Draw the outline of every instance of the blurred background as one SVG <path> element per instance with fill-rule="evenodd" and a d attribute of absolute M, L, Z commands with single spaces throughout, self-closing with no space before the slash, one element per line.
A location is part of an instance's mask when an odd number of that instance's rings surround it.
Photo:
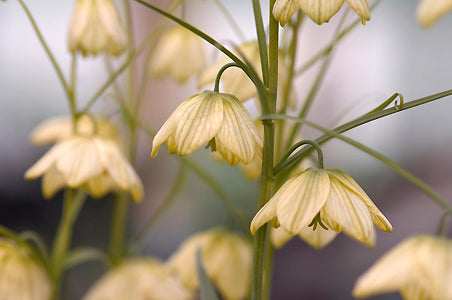
<path fill-rule="evenodd" d="M 396 92 L 402 93 L 406 102 L 452 88 L 452 40 L 450 36 L 452 16 L 446 16 L 430 29 L 422 29 L 415 20 L 417 1 L 407 0 L 384 1 L 372 13 L 372 19 L 364 26 L 359 26 L 341 42 L 333 54 L 333 60 L 307 118 L 329 127 L 342 123 L 369 111 Z M 28 144 L 28 135 L 37 124 L 51 116 L 69 114 L 68 105 L 59 81 L 33 31 L 28 19 L 17 1 L 10 0 L 0 4 L 0 223 L 17 231 L 35 230 L 50 246 L 60 219 L 62 193 L 50 201 L 42 199 L 39 180 L 25 182 L 22 174 L 49 148 L 35 148 Z M 356 278 L 380 256 L 406 237 L 419 233 L 435 234 L 441 209 L 421 191 L 374 158 L 340 141 L 333 140 L 324 145 L 326 167 L 342 169 L 353 177 L 364 189 L 393 225 L 394 231 L 390 235 L 379 231 L 376 248 L 370 249 L 341 234 L 323 250 L 314 250 L 297 238 L 275 253 L 272 299 L 352 299 L 351 292 Z M 438 194 L 451 203 L 452 187 L 452 134 L 450 118 L 452 98 L 448 97 L 426 105 L 398 113 L 350 131 L 347 135 L 386 155 L 428 183 Z M 190 173 L 187 184 L 175 203 L 149 234 L 142 253 L 165 259 L 175 250 L 183 239 L 199 230 L 231 224 L 231 216 L 216 195 L 196 174 Z M 167 194 L 179 169 L 180 160 L 162 150 L 155 159 L 150 158 L 152 140 L 142 133 L 140 137 L 136 165 L 145 186 L 145 198 L 142 203 L 131 207 L 129 237 L 139 231 Z M 66 37 L 73 1 L 40 0 L 27 3 L 47 41 L 66 74 L 69 70 L 70 56 L 67 50 Z M 207 150 L 201 149 L 192 155 L 223 187 L 240 208 L 248 212 L 250 216 L 254 213 L 258 184 L 246 180 L 239 170 L 211 160 Z M 198 92 L 195 78 L 181 86 L 169 79 L 151 81 L 145 117 L 151 127 L 158 129 L 181 101 Z M 87 245 L 107 249 L 109 233 L 109 222 L 112 210 L 112 196 L 99 200 L 88 200 L 75 227 L 73 246 Z M 226 45 L 240 41 L 213 1 L 193 0 L 187 6 L 184 18 Z M 301 65 L 330 41 L 345 6 L 328 24 L 319 26 L 306 19 L 301 32 L 297 65 Z M 80 59 L 78 77 L 79 83 L 78 96 L 81 106 L 107 77 L 102 57 Z M 89 287 L 106 269 L 100 263 L 92 262 L 78 266 L 69 272 L 65 286 L 65 299 L 79 299 Z M 255 31 L 251 1 L 235 0 L 221 1 L 233 15 L 248 40 L 254 39 Z M 137 41 L 142 41 L 159 20 L 160 16 L 132 2 Z M 303 101 L 320 65 L 316 65 L 296 81 L 297 101 Z M 93 109 L 100 113 L 112 113 L 108 91 Z M 206 43 L 207 60 L 211 62 L 219 55 Z M 320 133 L 305 127 L 303 133 L 306 138 L 316 138 Z M 261 1 L 265 20 L 268 16 L 268 1 Z M 376 299 L 402 299 L 397 294 L 371 298 Z M 168 2 L 160 0 L 151 2 L 163 8 Z M 357 16 L 350 14 L 350 22 Z"/>

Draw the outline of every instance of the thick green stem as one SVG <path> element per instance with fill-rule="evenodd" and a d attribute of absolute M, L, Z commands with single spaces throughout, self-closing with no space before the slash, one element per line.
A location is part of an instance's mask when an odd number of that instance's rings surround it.
<path fill-rule="evenodd" d="M 123 256 L 124 252 L 124 243 L 126 230 L 129 202 L 127 196 L 123 193 L 117 193 L 115 199 L 110 236 L 110 256 L 111 262 L 115 265 L 119 264 Z"/>
<path fill-rule="evenodd" d="M 62 217 L 54 242 L 51 259 L 51 275 L 53 282 L 52 294 L 51 299 L 58 299 L 58 296 L 62 278 L 66 256 L 69 248 L 72 236 L 73 227 L 85 199 L 85 195 L 81 192 L 74 196 L 74 189 L 67 189 L 65 194 L 63 208 Z"/>

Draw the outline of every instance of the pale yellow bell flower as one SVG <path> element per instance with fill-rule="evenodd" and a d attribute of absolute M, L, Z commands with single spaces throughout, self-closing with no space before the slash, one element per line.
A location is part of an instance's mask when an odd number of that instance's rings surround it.
<path fill-rule="evenodd" d="M 252 248 L 251 242 L 238 235 L 222 229 L 213 229 L 198 233 L 186 239 L 179 248 L 169 259 L 167 265 L 169 272 L 176 275 L 181 281 L 183 285 L 192 290 L 197 289 L 199 285 L 196 270 L 196 252 L 201 248 L 201 260 L 207 274 L 225 300 L 236 300 L 243 299 L 248 295 L 251 282 Z"/>
<path fill-rule="evenodd" d="M 2 238 L 0 240 L 0 299 L 5 300 L 46 300 L 50 299 L 51 283 L 43 267 L 30 255 L 29 250 L 24 247 L 17 244 L 13 241 Z"/>
<path fill-rule="evenodd" d="M 392 226 L 357 183 L 352 178 L 342 171 L 334 169 L 318 169 L 310 168 L 289 179 L 276 193 L 258 212 L 253 219 L 251 225 L 251 230 L 253 234 L 264 224 L 271 221 L 274 227 L 281 227 L 291 234 L 299 234 L 313 222 L 315 227 L 324 226 L 337 232 L 343 231 L 348 235 L 368 246 L 375 246 L 375 232 L 373 223 L 382 230 L 388 232 L 392 231 Z"/>
<path fill-rule="evenodd" d="M 84 55 L 90 54 L 95 56 L 100 52 L 106 52 L 112 55 L 118 55 L 125 50 L 128 39 L 124 28 L 122 24 L 117 10 L 114 4 L 111 0 L 77 0 L 73 12 L 68 35 L 69 48 L 71 52 L 79 51 Z"/>
<path fill-rule="evenodd" d="M 161 144 L 167 142 L 170 153 L 176 153 L 182 156 L 190 154 L 205 144 L 213 151 L 219 152 L 222 156 L 231 166 L 241 162 L 247 164 L 251 162 L 255 156 L 262 156 L 262 142 L 251 117 L 246 109 L 236 97 L 230 94 L 219 93 L 211 91 L 205 91 L 187 99 L 178 106 L 161 128 L 154 138 L 153 142 L 152 157 L 156 155 Z"/>
<path fill-rule="evenodd" d="M 234 94 L 241 102 L 257 97 L 257 92 L 256 88 L 246 74 L 240 69 L 236 67 L 230 67 L 221 75 L 221 82 L 226 93 Z M 240 46 L 232 52 L 241 59 L 245 58 L 261 79 L 262 75 L 259 48 L 257 41 L 251 41 Z M 202 88 L 206 85 L 215 81 L 218 72 L 225 64 L 233 62 L 230 58 L 224 55 L 222 55 L 216 62 L 205 69 L 200 75 L 198 79 L 198 88 Z M 287 67 L 285 56 L 281 50 L 278 57 L 279 63 L 279 68 L 278 91 L 282 93 L 283 88 L 287 81 Z M 290 106 L 293 106 L 295 100 L 294 93 L 291 93 Z"/>
<path fill-rule="evenodd" d="M 152 53 L 149 62 L 149 71 L 151 75 L 158 77 L 168 76 L 180 83 L 185 83 L 191 76 L 196 76 L 205 68 L 206 64 L 205 56 L 202 39 L 183 27 L 179 26 L 175 26 L 170 29 L 161 37 Z"/>
<path fill-rule="evenodd" d="M 395 247 L 384 255 L 371 266 L 369 270 L 359 277 L 353 290 L 353 295 L 360 298 L 380 294 L 399 291 L 405 300 L 452 300 L 452 241 L 448 239 L 444 238 L 426 235 L 419 235 L 407 239 Z"/>
<path fill-rule="evenodd" d="M 73 134 L 73 135 L 57 143 L 39 160 L 32 167 L 26 171 L 25 176 L 28 180 L 43 176 L 42 187 L 43 194 L 45 198 L 50 198 L 60 189 L 64 187 L 77 188 L 83 188 L 94 197 L 102 197 L 107 193 L 114 190 L 122 190 L 131 194 L 133 200 L 137 202 L 140 201 L 143 195 L 143 189 L 141 181 L 135 171 L 120 150 L 118 145 L 114 140 L 100 137 L 94 134 L 90 135 Z"/>
<path fill-rule="evenodd" d="M 75 132 L 84 135 L 91 135 L 95 130 L 98 136 L 115 140 L 122 143 L 118 129 L 110 122 L 108 120 L 98 116 L 90 116 L 85 114 L 77 118 L 76 124 L 74 129 L 74 122 L 72 116 L 60 116 L 51 118 L 40 123 L 31 133 L 29 138 L 31 143 L 37 146 L 41 146 L 50 144 L 61 141 L 71 136 Z"/>
<path fill-rule="evenodd" d="M 305 226 L 297 235 L 309 245 L 316 249 L 321 249 L 328 245 L 336 236 L 338 233 L 332 230 L 327 230 L 318 225 L 314 231 L 312 227 Z M 291 234 L 281 227 L 275 228 L 271 227 L 270 236 L 272 244 L 275 248 L 280 249 L 296 235 Z"/>
<path fill-rule="evenodd" d="M 299 8 L 314 21 L 318 24 L 321 24 L 329 21 L 331 17 L 335 15 L 339 11 L 343 4 L 344 0 L 276 0 L 272 13 L 275 19 L 279 20 L 283 27 L 297 11 Z M 368 0 L 345 0 L 351 8 L 361 17 L 362 24 L 365 25 L 366 21 L 370 20 L 370 12 Z"/>
<path fill-rule="evenodd" d="M 452 0 L 422 0 L 418 6 L 417 11 L 417 17 L 418 21 L 421 25 L 425 27 L 429 27 L 433 25 L 437 20 L 452 10 Z"/>
<path fill-rule="evenodd" d="M 139 258 L 123 262 L 121 265 L 113 269 L 100 278 L 89 290 L 82 300 L 174 300 L 189 300 L 194 298 L 193 293 L 184 288 L 176 278 L 168 275 L 160 261 L 153 258 Z"/>

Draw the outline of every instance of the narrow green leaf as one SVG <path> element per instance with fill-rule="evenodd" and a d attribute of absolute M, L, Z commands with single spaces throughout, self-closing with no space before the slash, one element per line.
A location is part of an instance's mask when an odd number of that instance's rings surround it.
<path fill-rule="evenodd" d="M 71 251 L 67 256 L 65 263 L 65 268 L 68 269 L 86 262 L 91 261 L 99 261 L 104 263 L 108 263 L 108 256 L 104 253 L 96 248 L 90 247 L 81 247 Z"/>
<path fill-rule="evenodd" d="M 202 263 L 201 258 L 201 248 L 198 248 L 196 255 L 196 261 L 197 275 L 200 287 L 200 296 L 201 300 L 219 300 L 219 298 L 216 293 L 215 289 L 206 272 Z"/>

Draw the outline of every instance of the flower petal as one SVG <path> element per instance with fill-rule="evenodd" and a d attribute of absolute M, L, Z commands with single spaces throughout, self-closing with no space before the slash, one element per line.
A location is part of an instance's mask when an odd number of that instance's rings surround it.
<path fill-rule="evenodd" d="M 256 214 L 253 219 L 250 226 L 250 230 L 253 235 L 254 235 L 259 228 L 266 223 L 275 218 L 276 218 L 276 215 L 277 199 L 275 200 L 273 196 Z"/>
<path fill-rule="evenodd" d="M 362 23 L 364 26 L 366 23 L 366 21 L 370 20 L 371 17 L 368 0 L 345 0 L 348 4 L 355 12 L 357 14 L 361 17 Z"/>
<path fill-rule="evenodd" d="M 312 227 L 306 227 L 301 230 L 299 234 L 300 237 L 313 248 L 320 249 L 324 247 L 330 243 L 336 236 L 337 234 L 338 233 L 330 229 L 326 230 L 320 226 L 317 226 L 316 230 L 313 230 Z"/>
<path fill-rule="evenodd" d="M 272 198 L 277 202 L 277 218 L 282 227 L 290 233 L 294 234 L 298 233 L 311 222 L 320 210 L 327 200 L 329 189 L 329 180 L 328 175 L 325 170 L 310 168 L 300 174 L 289 179 Z"/>
<path fill-rule="evenodd" d="M 299 8 L 299 0 L 277 0 L 274 5 L 273 7 L 273 11 L 272 12 L 275 19 L 279 20 L 282 27 L 286 26 L 285 25 L 290 19 L 297 11 Z"/>
<path fill-rule="evenodd" d="M 433 25 L 436 21 L 444 15 L 452 10 L 452 1 L 448 0 L 423 0 L 419 5 L 417 9 L 417 17 L 418 21 L 421 25 L 425 27 L 429 27 Z"/>
<path fill-rule="evenodd" d="M 312 20 L 318 24 L 321 24 L 325 22 L 328 22 L 331 17 L 339 11 L 345 0 L 299 0 L 300 7 Z"/>

